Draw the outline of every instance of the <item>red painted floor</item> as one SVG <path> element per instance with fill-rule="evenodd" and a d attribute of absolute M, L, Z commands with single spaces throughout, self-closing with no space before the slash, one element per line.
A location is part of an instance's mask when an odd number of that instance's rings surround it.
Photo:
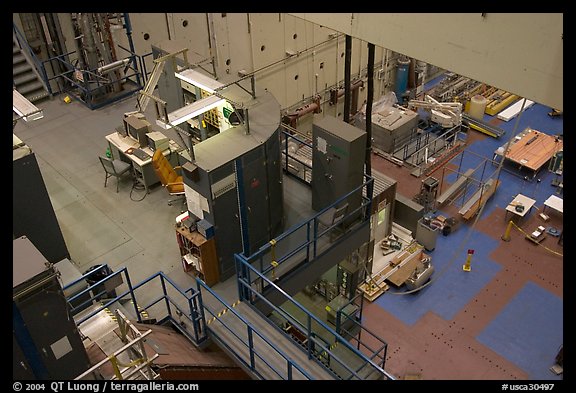
<path fill-rule="evenodd" d="M 411 327 L 407 325 L 374 303 L 366 302 L 364 308 L 365 326 L 384 339 L 388 344 L 387 370 L 399 379 L 452 380 L 488 379 L 519 380 L 530 378 L 525 371 L 474 339 L 502 310 L 527 281 L 532 281 L 562 298 L 563 284 L 563 258 L 525 239 L 523 234 L 513 228 L 510 242 L 500 241 L 506 228 L 503 208 L 495 208 L 492 214 L 478 221 L 476 229 L 501 242 L 490 258 L 501 264 L 502 268 L 488 284 L 451 320 L 447 321 L 430 311 Z M 397 191 L 410 198 L 417 194 L 422 180 L 410 175 L 410 169 L 398 166 L 378 156 L 373 156 L 373 168 L 397 180 Z M 544 224 L 537 211 L 532 213 L 521 226 L 527 232 L 531 232 L 539 225 L 553 226 L 561 230 L 564 226 L 561 214 L 551 214 L 551 220 Z M 561 254 L 563 250 L 557 243 L 557 238 L 549 236 L 542 244 Z M 472 138 L 484 138 L 479 133 L 471 133 Z M 434 176 L 442 176 L 443 171 L 439 170 Z"/>

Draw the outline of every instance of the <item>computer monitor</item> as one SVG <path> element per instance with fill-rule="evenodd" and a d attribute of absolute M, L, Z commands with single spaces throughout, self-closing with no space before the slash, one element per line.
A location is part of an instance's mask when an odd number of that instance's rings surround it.
<path fill-rule="evenodd" d="M 141 119 L 135 116 L 131 115 L 124 118 L 124 122 L 126 134 L 139 143 L 140 147 L 147 147 L 147 138 L 146 134 L 148 133 L 150 124 L 145 119 Z"/>
<path fill-rule="evenodd" d="M 159 149 L 163 151 L 169 147 L 169 138 L 162 133 L 157 131 L 147 133 L 147 144 L 149 148 L 153 151 Z"/>

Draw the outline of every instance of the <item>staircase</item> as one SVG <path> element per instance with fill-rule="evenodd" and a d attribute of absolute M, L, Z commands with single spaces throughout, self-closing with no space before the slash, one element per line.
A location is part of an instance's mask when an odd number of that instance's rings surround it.
<path fill-rule="evenodd" d="M 37 102 L 49 96 L 42 82 L 32 64 L 31 65 L 14 40 L 13 42 L 13 83 L 16 90 L 32 103 Z"/>

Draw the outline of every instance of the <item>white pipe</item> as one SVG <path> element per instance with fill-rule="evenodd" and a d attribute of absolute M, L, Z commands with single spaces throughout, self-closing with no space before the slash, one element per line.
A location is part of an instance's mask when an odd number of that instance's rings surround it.
<path fill-rule="evenodd" d="M 126 59 L 116 61 L 105 65 L 98 68 L 97 72 L 101 74 L 108 73 L 124 66 L 127 65 L 130 60 L 130 58 L 126 58 Z"/>

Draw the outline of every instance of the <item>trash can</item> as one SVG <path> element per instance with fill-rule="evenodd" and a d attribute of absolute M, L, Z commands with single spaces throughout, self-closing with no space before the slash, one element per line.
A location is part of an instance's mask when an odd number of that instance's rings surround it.
<path fill-rule="evenodd" d="M 83 275 L 90 274 L 85 277 L 86 282 L 91 286 L 113 274 L 113 271 L 107 266 L 109 265 L 101 264 L 90 267 Z M 116 279 L 107 280 L 107 281 L 92 288 L 92 292 L 95 300 L 109 299 L 117 297 L 115 289 L 117 285 L 115 285 Z M 120 277 L 119 275 L 115 277 Z"/>

